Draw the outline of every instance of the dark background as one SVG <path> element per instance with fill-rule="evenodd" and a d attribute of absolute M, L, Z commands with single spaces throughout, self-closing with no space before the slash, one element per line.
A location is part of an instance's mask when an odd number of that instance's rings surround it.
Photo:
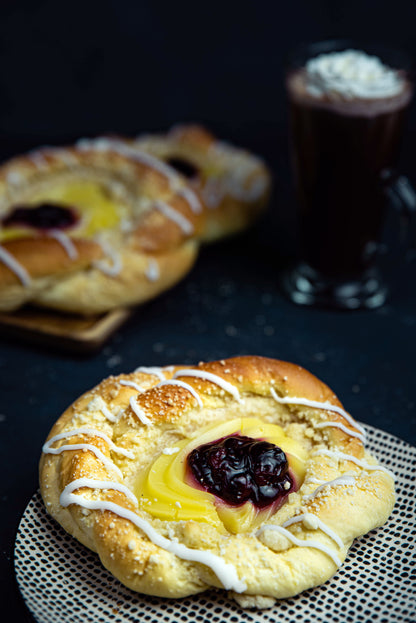
<path fill-rule="evenodd" d="M 345 38 L 397 47 L 416 59 L 416 3 L 408 0 L 349 0 L 309 0 L 286 2 L 275 0 L 213 0 L 209 2 L 157 0 L 0 0 L 0 160 L 44 144 L 65 144 L 81 137 L 110 132 L 132 135 L 150 131 L 164 131 L 175 123 L 196 121 L 204 124 L 220 137 L 245 147 L 265 157 L 275 175 L 275 203 L 272 216 L 278 254 L 284 261 L 297 254 L 296 206 L 293 200 L 288 154 L 287 117 L 284 86 L 285 65 L 288 52 L 301 43 L 334 38 Z M 416 103 L 410 110 L 401 169 L 416 184 L 413 162 L 413 143 L 416 136 Z"/>
<path fill-rule="evenodd" d="M 416 6 L 415 2 L 370 0 L 364 1 L 308 0 L 287 2 L 263 0 L 193 2 L 157 0 L 100 0 L 42 1 L 0 0 L 0 136 L 37 143 L 73 136 L 89 135 L 111 130 L 130 133 L 166 127 L 181 120 L 199 120 L 232 138 L 267 136 L 271 138 L 285 128 L 282 74 L 286 52 L 300 42 L 337 37 L 347 37 L 404 47 L 416 53 Z M 413 113 L 412 125 L 416 127 L 416 118 Z"/>
<path fill-rule="evenodd" d="M 204 123 L 220 136 L 264 155 L 274 174 L 275 190 L 269 211 L 249 233 L 204 249 L 192 273 L 173 290 L 135 312 L 127 324 L 118 331 L 100 351 L 84 357 L 15 341 L 3 335 L 0 342 L 0 447 L 2 482 L 0 597 L 9 621 L 32 621 L 18 593 L 13 574 L 13 544 L 20 516 L 37 486 L 37 467 L 41 446 L 54 421 L 73 399 L 109 374 L 132 370 L 139 365 L 187 364 L 239 354 L 259 354 L 293 361 L 309 369 L 332 387 L 349 411 L 358 419 L 416 444 L 414 353 L 416 349 L 416 256 L 399 248 L 397 219 L 391 215 L 387 228 L 391 249 L 382 262 L 391 287 L 390 302 L 379 310 L 342 313 L 296 307 L 283 298 L 278 287 L 278 272 L 296 252 L 296 219 L 288 162 L 286 115 L 283 85 L 284 57 L 298 42 L 346 37 L 403 47 L 416 56 L 416 3 L 400 1 L 311 1 L 169 2 L 158 0 L 45 1 L 39 2 L 0 0 L 0 159 L 42 144 L 55 144 L 110 131 L 130 134 L 164 129 L 179 121 L 196 121 Z M 412 106 L 401 166 L 415 183 L 416 105 Z"/>

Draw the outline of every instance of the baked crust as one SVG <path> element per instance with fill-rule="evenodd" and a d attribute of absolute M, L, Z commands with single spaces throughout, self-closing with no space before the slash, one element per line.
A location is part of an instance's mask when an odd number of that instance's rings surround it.
<path fill-rule="evenodd" d="M 207 220 L 202 235 L 202 240 L 207 242 L 217 240 L 225 236 L 239 232 L 251 224 L 266 207 L 271 191 L 271 178 L 268 168 L 261 159 L 245 150 L 219 140 L 202 126 L 195 124 L 175 125 L 168 133 L 139 136 L 133 144 L 141 150 L 146 151 L 166 162 L 172 163 L 176 160 L 192 166 L 195 170 L 195 175 L 188 176 L 188 181 L 199 194 L 208 208 Z"/>
<path fill-rule="evenodd" d="M 165 171 L 162 164 L 147 154 L 131 153 L 117 145 L 104 146 L 98 141 L 83 141 L 71 148 L 44 148 L 12 160 L 0 167 L 0 217 L 4 225 L 0 229 L 0 310 L 11 311 L 28 302 L 61 310 L 85 314 L 97 314 L 120 306 L 141 303 L 173 285 L 189 271 L 197 257 L 199 236 L 204 224 L 204 208 L 196 196 L 185 183 L 174 171 Z M 43 203 L 63 203 L 54 199 L 57 189 L 75 188 L 78 194 L 92 189 L 104 206 L 91 213 L 87 195 L 86 206 L 71 206 L 78 218 L 77 224 L 66 229 L 46 228 L 23 225 L 6 226 L 7 219 L 19 205 L 29 209 Z"/>
<path fill-rule="evenodd" d="M 385 523 L 394 505 L 394 485 L 391 473 L 382 466 L 364 449 L 362 431 L 329 388 L 310 373 L 296 365 L 261 357 L 247 356 L 200 364 L 191 370 L 184 366 L 139 369 L 132 373 L 108 378 L 78 399 L 58 420 L 50 432 L 40 463 L 40 488 L 47 510 L 68 532 L 99 555 L 104 566 L 129 588 L 143 593 L 165 597 L 183 597 L 215 587 L 230 590 L 233 597 L 244 607 L 270 607 L 274 600 L 291 596 L 324 582 L 337 571 L 354 539 Z M 239 418 L 243 421 L 253 417 L 279 426 L 307 452 L 305 477 L 300 486 L 271 517 L 255 528 L 239 534 L 208 524 L 204 518 L 189 520 L 159 519 L 143 509 L 142 500 L 136 501 L 137 483 L 160 456 L 173 454 L 182 440 L 191 439 L 197 445 L 201 430 Z"/>
<path fill-rule="evenodd" d="M 122 306 L 143 303 L 175 284 L 190 270 L 197 256 L 201 241 L 215 240 L 247 227 L 265 206 L 270 191 L 270 175 L 262 161 L 249 153 L 218 141 L 201 126 L 181 126 L 164 135 L 132 140 L 120 137 L 104 137 L 80 140 L 75 146 L 63 148 L 43 148 L 11 160 L 0 167 L 0 311 L 12 311 L 27 303 L 85 315 L 98 314 Z M 93 218 L 85 206 L 71 206 L 82 217 L 75 226 L 57 229 L 24 225 L 6 226 L 7 220 L 17 207 L 33 208 L 42 202 L 62 204 L 61 197 L 56 202 L 56 189 L 76 184 L 94 186 L 103 203 L 112 203 L 115 214 L 101 226 L 97 208 Z M 166 163 L 172 157 L 181 158 L 198 169 L 196 179 L 189 179 Z M 67 197 L 62 205 L 69 205 Z M 92 218 L 92 227 L 86 222 Z"/>

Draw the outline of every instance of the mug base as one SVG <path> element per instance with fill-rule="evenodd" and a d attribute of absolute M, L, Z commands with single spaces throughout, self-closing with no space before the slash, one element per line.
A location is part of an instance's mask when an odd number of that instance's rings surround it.
<path fill-rule="evenodd" d="M 305 263 L 300 263 L 283 273 L 281 281 L 282 289 L 288 298 L 293 302 L 300 305 L 348 310 L 363 309 L 375 309 L 382 306 L 387 298 L 388 290 L 377 269 L 368 269 L 359 279 L 341 280 L 334 279 L 323 275 Z"/>

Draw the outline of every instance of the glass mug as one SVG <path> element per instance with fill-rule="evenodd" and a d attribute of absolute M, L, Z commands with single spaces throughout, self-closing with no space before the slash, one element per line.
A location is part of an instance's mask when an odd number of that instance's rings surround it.
<path fill-rule="evenodd" d="M 325 42 L 304 46 L 292 55 L 287 73 L 286 86 L 289 106 L 291 159 L 300 212 L 299 221 L 302 260 L 283 275 L 282 286 L 289 298 L 296 303 L 344 309 L 373 308 L 381 306 L 386 301 L 387 289 L 377 266 L 381 235 L 388 205 L 392 203 L 402 211 L 410 213 L 416 209 L 416 197 L 408 180 L 395 172 L 408 110 L 413 94 L 413 82 L 408 59 L 402 53 L 377 46 L 363 46 L 344 40 Z M 306 62 L 320 55 L 347 50 L 357 50 L 378 58 L 385 66 L 396 70 L 394 79 L 400 82 L 399 92 L 394 94 L 370 96 L 323 91 L 329 84 L 318 84 L 307 89 Z M 333 77 L 328 69 L 330 84 Z"/>

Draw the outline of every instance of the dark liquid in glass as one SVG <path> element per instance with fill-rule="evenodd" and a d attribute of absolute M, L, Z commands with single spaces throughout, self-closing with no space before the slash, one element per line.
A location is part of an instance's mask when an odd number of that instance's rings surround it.
<path fill-rule="evenodd" d="M 398 159 L 405 118 L 411 95 L 411 86 L 405 82 L 402 92 L 394 97 L 370 100 L 324 101 L 305 93 L 302 69 L 288 77 L 293 167 L 301 211 L 300 222 L 304 260 L 313 268 L 329 278 L 350 279 L 363 274 L 371 265 L 376 252 L 383 222 L 387 196 L 383 188 L 382 175 L 384 171 L 394 168 Z"/>

